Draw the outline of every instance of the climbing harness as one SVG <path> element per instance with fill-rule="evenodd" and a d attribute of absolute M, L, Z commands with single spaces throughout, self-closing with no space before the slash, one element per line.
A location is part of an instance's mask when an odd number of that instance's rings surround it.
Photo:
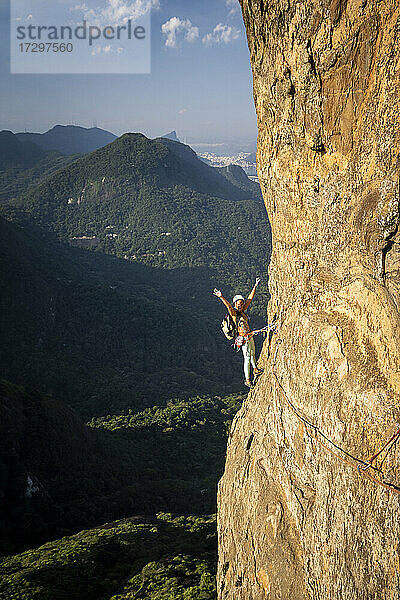
<path fill-rule="evenodd" d="M 387 481 L 379 479 L 367 471 L 371 469 L 382 474 L 382 465 L 389 452 L 400 438 L 400 427 L 387 441 L 379 451 L 366 461 L 356 457 L 339 446 L 325 435 L 317 426 L 301 415 L 300 411 L 296 407 L 289 398 L 284 388 L 278 378 L 275 372 L 275 366 L 279 345 L 283 341 L 278 339 L 272 367 L 272 373 L 276 381 L 288 404 L 290 409 L 300 421 L 304 424 L 307 434 L 334 456 L 346 464 L 356 469 L 359 473 L 375 483 L 394 493 L 400 495 L 400 487 Z M 322 440 L 317 437 L 317 434 L 323 438 L 335 448 L 341 452 L 351 460 L 344 458 L 335 452 L 325 444 Z M 379 457 L 385 449 L 388 449 L 382 461 L 380 469 L 371 463 Z M 307 428 L 311 428 L 315 433 L 313 433 Z M 352 461 L 358 463 L 356 466 Z"/>
<path fill-rule="evenodd" d="M 253 336 L 261 333 L 265 333 L 268 331 L 274 332 L 277 324 L 275 320 L 274 322 L 260 329 L 254 330 L 249 332 L 244 335 L 237 336 L 234 341 L 233 346 L 238 352 L 244 344 Z"/>

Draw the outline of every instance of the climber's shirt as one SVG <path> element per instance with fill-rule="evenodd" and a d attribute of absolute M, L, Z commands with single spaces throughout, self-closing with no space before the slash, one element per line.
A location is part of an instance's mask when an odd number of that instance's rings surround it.
<path fill-rule="evenodd" d="M 247 313 L 243 312 L 236 311 L 236 319 L 238 336 L 246 336 L 251 330 L 249 325 Z"/>

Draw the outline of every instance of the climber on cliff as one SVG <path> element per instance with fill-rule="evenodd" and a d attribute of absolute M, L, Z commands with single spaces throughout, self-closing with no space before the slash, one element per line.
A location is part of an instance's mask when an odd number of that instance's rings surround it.
<path fill-rule="evenodd" d="M 245 385 L 252 389 L 255 380 L 264 370 L 257 368 L 255 356 L 255 345 L 252 333 L 249 324 L 246 312 L 254 297 L 260 278 L 256 278 L 254 286 L 246 301 L 243 296 L 239 294 L 233 298 L 233 306 L 223 297 L 220 290 L 214 289 L 213 294 L 219 298 L 225 305 L 236 324 L 238 337 L 241 337 L 243 342 L 241 346 L 244 358 L 244 363 Z M 254 380 L 252 384 L 250 376 L 251 370 L 251 365 L 253 369 Z"/>

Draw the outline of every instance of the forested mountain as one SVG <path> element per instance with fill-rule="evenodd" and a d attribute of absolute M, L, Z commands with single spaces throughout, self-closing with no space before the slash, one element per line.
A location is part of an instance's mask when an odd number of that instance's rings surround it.
<path fill-rule="evenodd" d="M 216 596 L 215 572 L 216 568 L 216 545 L 215 516 L 174 516 L 168 513 L 161 512 L 151 517 L 133 517 L 110 523 L 57 540 L 14 556 L 0 558 L 0 597 L 6 599 L 33 600 L 214 600 Z"/>
<path fill-rule="evenodd" d="M 75 156 L 67 157 L 57 151 L 51 150 L 44 150 L 38 145 L 31 141 L 22 142 L 16 135 L 9 131 L 0 131 L 0 201 L 8 200 L 19 195 L 40 179 L 47 176 L 66 165 L 76 158 Z"/>
<path fill-rule="evenodd" d="M 231 164 L 223 167 L 215 167 L 215 169 L 225 177 L 229 181 L 238 187 L 245 191 L 250 192 L 253 196 L 257 197 L 261 197 L 261 189 L 259 183 L 250 180 L 243 168 L 240 166 L 235 164 Z"/>
<path fill-rule="evenodd" d="M 23 143 L 10 131 L 5 130 L 0 132 L 0 170 L 10 166 L 21 169 L 26 169 L 31 167 L 40 160 L 41 160 L 49 153 L 40 148 L 37 144 L 30 142 Z"/>
<path fill-rule="evenodd" d="M 4 209 L 4 214 L 17 218 L 23 215 L 33 222 L 57 233 L 61 239 L 68 240 L 77 245 L 91 246 L 109 254 L 163 268 L 202 267 L 215 269 L 215 275 L 229 274 L 231 283 L 248 283 L 249 274 L 266 270 L 266 260 L 270 245 L 270 232 L 267 218 L 261 198 L 250 189 L 245 189 L 230 181 L 215 169 L 204 164 L 188 146 L 165 139 L 149 140 L 140 134 L 127 134 L 110 145 L 84 157 L 51 176 L 22 196 L 19 202 Z M 245 282 L 240 275 L 246 273 Z"/>
<path fill-rule="evenodd" d="M 83 527 L 94 519 L 105 519 L 114 512 L 106 507 L 114 504 L 122 487 L 122 473 L 119 464 L 124 455 L 123 449 L 116 446 L 111 438 L 86 427 L 72 410 L 54 399 L 33 390 L 28 391 L 0 379 L 0 553 L 11 550 L 71 531 L 73 527 Z M 125 461 L 124 468 L 127 473 L 131 471 L 132 461 Z"/>
<path fill-rule="evenodd" d="M 193 276 L 202 274 L 205 269 L 167 271 L 70 246 L 51 238 L 49 234 L 29 225 L 21 227 L 0 219 L 0 327 L 1 333 L 0 356 L 0 375 L 19 383 L 42 386 L 87 415 L 99 415 L 125 408 L 147 406 L 175 396 L 185 397 L 199 393 L 221 393 L 240 388 L 240 374 L 222 335 L 219 331 L 219 313 L 207 314 L 207 304 L 213 306 L 212 300 L 208 300 L 205 307 L 193 310 L 193 300 L 182 292 Z"/>
<path fill-rule="evenodd" d="M 242 378 L 239 357 L 234 356 L 218 326 L 224 314 L 224 307 L 211 293 L 217 285 L 229 296 L 239 291 L 247 294 L 256 275 L 266 276 L 266 263 L 270 242 L 269 228 L 262 201 L 250 191 L 239 187 L 200 161 L 188 146 L 169 140 L 150 140 L 139 134 L 128 134 L 108 146 L 78 160 L 50 176 L 14 202 L 4 203 L 2 213 L 26 225 L 24 231 L 4 222 L 1 238 L 4 287 L 14 291 L 5 298 L 3 337 L 10 347 L 2 356 L 2 375 L 22 383 L 44 384 L 61 398 L 91 414 L 132 406 L 140 406 L 176 395 L 184 397 L 198 393 L 221 393 L 239 389 Z M 50 243 L 44 234 L 29 228 L 31 222 L 73 245 L 94 248 L 95 253 Z M 265 287 L 259 290 L 254 305 L 255 325 L 263 322 L 267 300 Z"/>
<path fill-rule="evenodd" d="M 215 512 L 216 486 L 223 469 L 224 449 L 230 423 L 242 400 L 240 396 L 221 398 L 195 398 L 184 401 L 169 401 L 166 406 L 155 406 L 146 410 L 92 420 L 89 427 L 84 425 L 73 411 L 55 399 L 33 390 L 27 390 L 2 380 L 0 386 L 0 553 L 8 553 L 91 525 L 134 514 L 151 515 L 161 510 L 183 514 Z"/>
<path fill-rule="evenodd" d="M 117 136 L 105 130 L 95 127 L 91 128 L 69 125 L 65 126 L 61 125 L 57 125 L 43 134 L 37 133 L 17 133 L 16 135 L 19 140 L 23 142 L 33 142 L 45 150 L 50 150 L 57 151 L 66 155 L 91 152 L 114 141 Z"/>
<path fill-rule="evenodd" d="M 8 553 L 53 539 L 43 547 L 3 559 L 0 565 L 3 590 L 25 600 L 67 598 L 173 600 L 212 600 L 215 596 L 215 518 L 216 486 L 223 469 L 225 446 L 231 421 L 244 396 L 228 394 L 243 391 L 242 357 L 234 353 L 218 327 L 226 310 L 211 291 L 219 286 L 227 297 L 250 291 L 256 275 L 264 277 L 252 309 L 254 326 L 264 324 L 267 297 L 266 272 L 271 240 L 269 226 L 259 189 L 238 169 L 214 169 L 204 164 L 189 147 L 170 139 L 149 140 L 140 134 L 128 134 L 105 147 L 82 157 L 58 157 L 72 162 L 51 173 L 36 171 L 28 190 L 26 176 L 42 159 L 28 169 L 22 164 L 20 195 L 8 192 L 1 206 L 0 231 L 0 375 L 27 388 L 3 381 L 0 386 L 0 515 L 1 547 Z M 54 539 L 95 525 L 99 527 L 66 538 Z"/>

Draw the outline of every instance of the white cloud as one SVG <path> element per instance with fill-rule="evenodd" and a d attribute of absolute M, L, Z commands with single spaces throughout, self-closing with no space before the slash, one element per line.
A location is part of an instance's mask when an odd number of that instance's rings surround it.
<path fill-rule="evenodd" d="M 229 15 L 233 15 L 237 13 L 239 11 L 240 7 L 238 0 L 225 0 L 225 3 L 227 7 L 229 10 Z"/>
<path fill-rule="evenodd" d="M 195 41 L 199 36 L 199 28 L 191 25 L 185 36 L 185 39 L 190 42 Z"/>
<path fill-rule="evenodd" d="M 103 52 L 108 53 L 111 51 L 111 45 L 108 45 L 103 47 Z"/>
<path fill-rule="evenodd" d="M 240 31 L 233 27 L 226 25 L 221 24 L 223 23 L 218 23 L 214 28 L 212 32 L 205 35 L 202 39 L 203 44 L 207 46 L 224 43 L 226 44 L 231 42 L 239 37 Z"/>
<path fill-rule="evenodd" d="M 26 18 L 27 22 L 28 20 L 32 20 L 33 19 L 33 15 L 31 14 L 29 14 Z"/>
<path fill-rule="evenodd" d="M 188 108 L 183 108 L 179 110 L 178 113 L 180 115 L 181 115 L 185 114 L 188 110 Z"/>
<path fill-rule="evenodd" d="M 167 47 L 174 48 L 178 46 L 179 40 L 183 34 L 185 41 L 192 42 L 199 38 L 199 28 L 193 25 L 189 19 L 183 20 L 177 17 L 172 17 L 167 22 L 162 25 L 162 32 L 166 38 L 165 44 Z"/>
<path fill-rule="evenodd" d="M 124 49 L 122 47 L 118 47 L 120 48 L 117 48 L 117 52 L 118 54 L 122 53 Z"/>
<path fill-rule="evenodd" d="M 124 24 L 130 19 L 133 21 L 142 17 L 152 9 L 160 9 L 160 0 L 134 0 L 130 2 L 126 0 L 108 0 L 105 7 L 90 8 L 84 3 L 71 8 L 71 10 L 83 12 L 83 18 L 92 24 L 100 26 Z"/>

